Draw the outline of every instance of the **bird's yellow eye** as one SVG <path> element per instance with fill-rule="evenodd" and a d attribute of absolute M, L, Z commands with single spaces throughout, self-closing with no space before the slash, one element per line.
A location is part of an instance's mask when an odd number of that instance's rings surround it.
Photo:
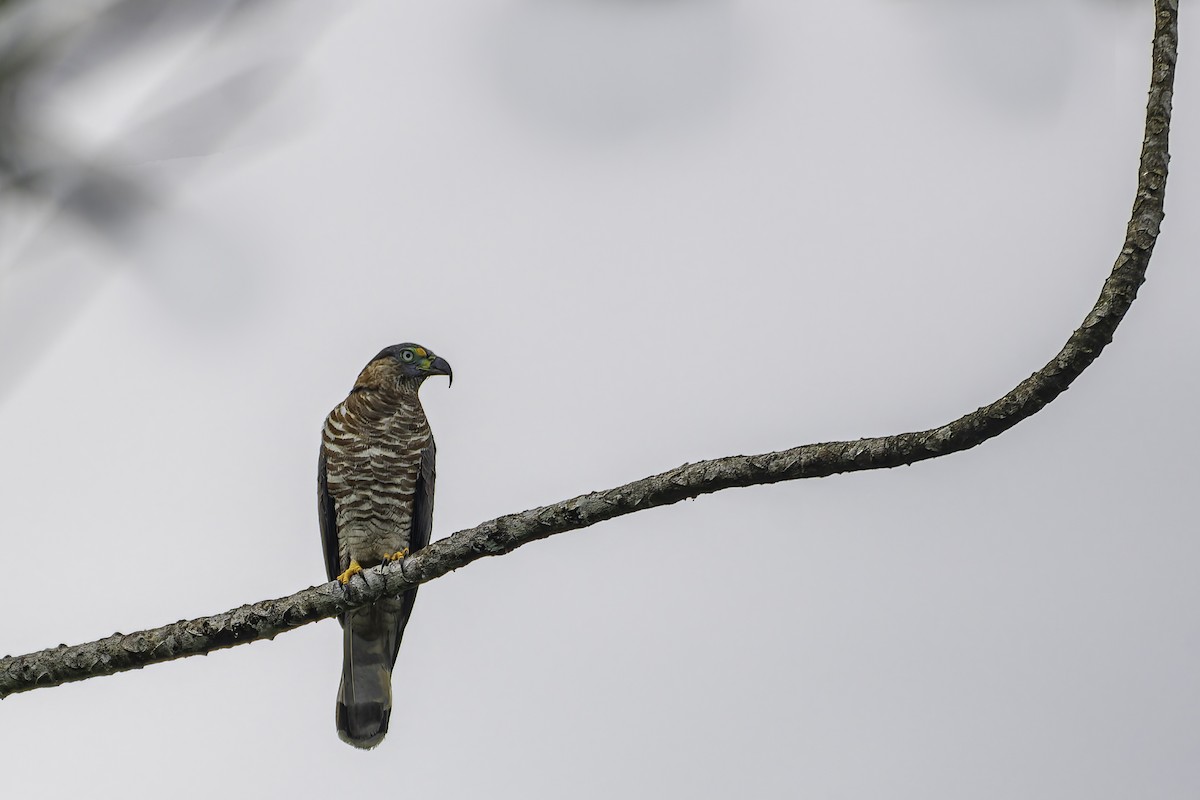
<path fill-rule="evenodd" d="M 401 351 L 400 355 L 401 359 L 404 363 L 409 363 L 413 361 L 415 357 L 415 355 L 413 351 L 409 349 L 406 349 Z"/>

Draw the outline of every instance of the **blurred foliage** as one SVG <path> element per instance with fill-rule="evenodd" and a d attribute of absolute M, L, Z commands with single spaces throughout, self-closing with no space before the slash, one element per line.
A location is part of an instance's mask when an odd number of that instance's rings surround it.
<path fill-rule="evenodd" d="M 131 165 L 208 154 L 272 94 L 288 73 L 296 42 L 294 26 L 279 21 L 302 4 L 271 0 L 204 0 L 118 0 L 64 3 L 26 0 L 0 0 L 0 201 L 41 203 L 101 233 L 118 233 L 134 219 L 147 197 L 145 183 L 135 179 Z M 112 110 L 94 88 L 136 73 L 141 68 L 157 78 L 148 89 L 138 84 L 142 94 L 127 118 L 114 123 Z"/>
<path fill-rule="evenodd" d="M 251 276 L 233 259 L 213 255 L 213 235 L 192 219 L 181 219 L 170 200 L 214 153 L 236 146 L 241 152 L 262 150 L 246 123 L 259 119 L 337 8 L 312 0 L 0 0 L 0 402 L 4 401 L 112 275 L 112 265 L 131 264 L 174 318 L 187 311 L 207 322 L 216 313 L 227 319 L 249 292 Z M 275 125 L 265 134 L 272 139 L 296 126 Z"/>

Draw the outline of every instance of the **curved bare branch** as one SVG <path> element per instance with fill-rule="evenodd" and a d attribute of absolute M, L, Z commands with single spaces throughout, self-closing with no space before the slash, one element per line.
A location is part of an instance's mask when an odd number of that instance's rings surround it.
<path fill-rule="evenodd" d="M 494 519 L 431 544 L 404 561 L 368 570 L 346 587 L 334 582 L 304 590 L 288 597 L 251 604 L 224 613 L 127 635 L 117 634 L 95 642 L 0 659 L 0 696 L 122 671 L 264 639 L 443 576 L 482 557 L 504 554 L 525 544 L 620 516 L 729 488 L 899 466 L 966 450 L 1002 433 L 1050 403 L 1099 356 L 1132 303 L 1145 274 L 1161 224 L 1168 163 L 1168 138 L 1177 46 L 1178 0 L 1155 0 L 1156 20 L 1151 81 L 1137 191 L 1125 243 L 1094 307 L 1052 360 L 1000 399 L 941 427 L 891 436 L 807 445 L 763 455 L 726 457 L 683 466 L 606 491 L 587 494 L 558 503 Z"/>

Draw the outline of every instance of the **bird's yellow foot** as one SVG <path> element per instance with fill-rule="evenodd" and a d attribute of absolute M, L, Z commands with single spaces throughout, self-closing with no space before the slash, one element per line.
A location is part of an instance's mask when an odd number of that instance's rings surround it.
<path fill-rule="evenodd" d="M 402 560 L 410 554 L 409 548 L 404 548 L 401 550 L 383 557 L 383 563 Z"/>
<path fill-rule="evenodd" d="M 361 566 L 356 560 L 352 560 L 348 568 L 336 578 L 341 584 L 346 585 L 354 575 L 359 573 L 363 570 Z"/>

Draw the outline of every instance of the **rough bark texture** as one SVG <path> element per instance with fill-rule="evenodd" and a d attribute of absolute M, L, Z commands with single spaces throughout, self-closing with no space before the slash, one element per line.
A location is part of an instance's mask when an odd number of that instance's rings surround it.
<path fill-rule="evenodd" d="M 1162 220 L 1168 161 L 1168 137 L 1177 45 L 1178 0 L 1156 0 L 1156 21 L 1151 82 L 1137 192 L 1124 245 L 1094 307 L 1058 354 L 1047 364 L 997 401 L 938 428 L 883 437 L 808 445 L 761 455 L 727 457 L 688 465 L 612 489 L 495 519 L 433 543 L 404 561 L 368 570 L 345 587 L 335 582 L 307 589 L 288 597 L 251 604 L 215 616 L 186 621 L 128 635 L 117 634 L 95 642 L 0 659 L 0 696 L 123 671 L 263 639 L 431 581 L 485 556 L 500 555 L 537 540 L 627 514 L 730 488 L 904 465 L 969 449 L 999 434 L 1040 410 L 1068 387 L 1109 342 L 1141 285 Z"/>

